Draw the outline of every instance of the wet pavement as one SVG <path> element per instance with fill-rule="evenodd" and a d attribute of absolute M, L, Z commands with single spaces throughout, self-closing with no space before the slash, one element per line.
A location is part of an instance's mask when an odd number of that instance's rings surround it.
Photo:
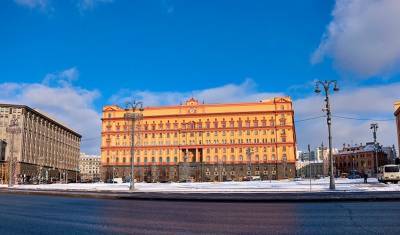
<path fill-rule="evenodd" d="M 337 202 L 303 203 L 242 203 L 158 201 L 120 200 L 73 198 L 54 196 L 44 196 L 5 194 L 0 194 L 0 234 L 132 234 L 396 234 L 400 233 L 400 202 Z"/>

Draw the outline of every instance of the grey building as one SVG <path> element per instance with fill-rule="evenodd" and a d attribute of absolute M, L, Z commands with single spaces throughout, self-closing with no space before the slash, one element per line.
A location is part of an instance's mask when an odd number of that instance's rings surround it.
<path fill-rule="evenodd" d="M 325 176 L 324 171 L 324 166 L 323 162 L 314 162 L 302 161 L 304 162 L 299 161 L 297 162 L 296 163 L 296 177 L 306 178 L 310 178 L 310 174 L 311 176 L 311 178 L 316 178 L 323 177 Z"/>
<path fill-rule="evenodd" d="M 11 159 L 12 165 L 12 180 L 19 182 L 25 181 L 40 180 L 54 181 L 62 179 L 75 180 L 78 171 L 78 167 L 81 135 L 45 114 L 29 107 L 24 105 L 0 104 L 0 139 L 7 143 L 4 160 L 1 164 L 0 169 L 8 166 Z M 14 135 L 13 153 L 11 156 L 11 134 L 6 131 L 12 120 L 17 120 L 19 126 L 21 131 Z M 8 174 L 1 175 L 3 182 L 8 180 Z"/>
<path fill-rule="evenodd" d="M 392 147 L 382 147 L 382 151 L 386 153 L 387 155 L 387 159 L 388 163 L 393 164 L 395 163 L 395 160 L 397 157 L 395 149 L 395 148 L 394 144 Z"/>
<path fill-rule="evenodd" d="M 311 151 L 310 153 L 308 152 L 301 152 L 299 157 L 300 159 L 298 160 L 303 161 L 316 161 L 317 159 L 317 155 L 316 157 L 315 151 Z"/>
<path fill-rule="evenodd" d="M 100 156 L 94 155 L 87 155 L 81 152 L 80 157 L 79 166 L 79 170 L 81 182 L 96 182 L 100 181 Z"/>

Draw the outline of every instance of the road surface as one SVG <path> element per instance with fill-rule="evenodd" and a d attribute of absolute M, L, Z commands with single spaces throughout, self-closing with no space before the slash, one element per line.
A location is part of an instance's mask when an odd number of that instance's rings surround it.
<path fill-rule="evenodd" d="M 26 195 L 0 194 L 0 234 L 89 234 L 93 235 L 102 234 L 309 234 L 400 234 L 400 202 L 340 202 L 318 203 L 238 203 L 204 202 L 150 201 L 93 199 Z"/>

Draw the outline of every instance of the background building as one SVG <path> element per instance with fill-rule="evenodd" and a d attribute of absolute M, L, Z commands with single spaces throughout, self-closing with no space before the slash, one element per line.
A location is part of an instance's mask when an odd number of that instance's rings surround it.
<path fill-rule="evenodd" d="M 366 145 L 352 146 L 352 147 L 344 145 L 342 150 L 341 148 L 338 153 L 334 155 L 336 172 L 338 176 L 342 173 L 349 173 L 353 170 L 371 175 L 375 174 L 376 168 L 375 152 L 374 143 L 366 143 Z M 378 161 L 378 167 L 389 163 L 388 160 L 387 155 L 380 146 L 377 151 Z"/>
<path fill-rule="evenodd" d="M 84 153 L 80 153 L 79 165 L 80 181 L 83 182 L 98 182 L 100 179 L 100 156 L 94 155 L 87 155 Z"/>
<path fill-rule="evenodd" d="M 256 175 L 266 179 L 270 178 L 274 179 L 291 178 L 295 177 L 295 167 L 296 143 L 294 121 L 294 113 L 291 100 L 288 96 L 250 103 L 212 104 L 202 104 L 193 98 L 188 100 L 183 105 L 159 107 L 146 107 L 143 112 L 144 118 L 137 126 L 135 158 L 135 178 L 140 181 L 159 181 L 170 180 L 175 181 L 189 179 L 200 181 L 242 180 L 245 176 Z M 110 179 L 114 170 L 116 177 L 126 177 L 130 175 L 130 121 L 124 120 L 124 114 L 131 111 L 113 105 L 103 107 L 101 161 L 104 180 Z"/>
<path fill-rule="evenodd" d="M 329 148 L 324 146 L 321 146 L 317 148 L 316 147 L 315 151 L 317 162 L 322 163 L 322 175 L 324 176 L 328 176 L 329 174 Z M 338 153 L 338 149 L 336 148 L 332 148 L 332 155 L 334 155 Z"/>
<path fill-rule="evenodd" d="M 299 156 L 299 160 L 304 162 L 305 161 L 317 161 L 315 151 L 310 151 L 310 153 L 306 151 L 307 152 L 301 152 Z"/>
<path fill-rule="evenodd" d="M 6 149 L 7 143 L 3 140 L 0 139 L 0 184 L 4 184 L 8 174 L 7 172 L 6 155 Z"/>
<path fill-rule="evenodd" d="M 37 180 L 37 179 L 48 180 L 58 180 L 67 178 L 71 180 L 75 180 L 78 168 L 81 135 L 39 111 L 23 105 L 0 104 L 0 138 L 7 143 L 5 154 L 5 161 L 0 163 L 3 167 L 7 167 L 10 160 L 10 141 L 11 135 L 5 131 L 10 124 L 12 119 L 17 119 L 21 132 L 14 137 L 14 149 L 12 169 L 13 178 L 19 182 Z M 8 180 L 8 173 L 2 176 L 3 183 Z"/>
<path fill-rule="evenodd" d="M 398 146 L 400 149 L 400 101 L 396 101 L 398 102 L 395 102 L 394 107 L 395 111 L 394 113 L 397 130 L 397 134 Z M 399 153 L 400 155 L 400 150 L 398 151 Z"/>
<path fill-rule="evenodd" d="M 320 146 L 309 152 L 311 153 L 306 152 L 299 152 L 298 156 L 299 156 L 296 162 L 296 169 L 298 177 L 309 177 L 310 173 L 310 169 L 309 164 L 312 164 L 311 171 L 311 175 L 314 177 L 321 177 L 329 175 L 329 151 L 328 147 Z M 333 148 L 332 151 L 333 154 L 335 154 L 339 151 L 335 148 Z"/>
<path fill-rule="evenodd" d="M 313 178 L 319 178 L 325 176 L 323 170 L 323 163 L 321 162 L 298 161 L 297 161 L 296 164 L 296 176 L 298 177 L 305 178 L 309 178 L 311 174 L 312 179 Z"/>
<path fill-rule="evenodd" d="M 397 159 L 396 149 L 395 151 L 395 147 L 394 145 L 391 147 L 382 147 L 382 151 L 386 153 L 387 159 L 388 164 L 394 164 L 395 162 L 396 157 Z"/>

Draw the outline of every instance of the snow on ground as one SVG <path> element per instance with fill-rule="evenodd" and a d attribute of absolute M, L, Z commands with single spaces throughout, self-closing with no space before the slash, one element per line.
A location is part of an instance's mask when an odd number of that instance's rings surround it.
<path fill-rule="evenodd" d="M 236 182 L 216 182 L 194 183 L 135 183 L 136 190 L 142 192 L 233 192 L 310 192 L 310 182 L 307 178 L 301 180 L 258 181 Z M 56 184 L 34 185 L 17 185 L 13 188 L 20 189 L 32 189 L 55 190 L 73 190 L 96 191 L 108 191 L 121 192 L 129 190 L 129 183 L 114 184 L 98 183 L 87 184 L 85 183 L 72 183 L 68 184 Z M 362 192 L 363 191 L 400 191 L 400 184 L 386 184 L 378 183 L 375 178 L 369 178 L 367 184 L 363 184 L 363 179 L 344 179 L 340 178 L 336 180 L 336 191 Z M 311 192 L 329 192 L 329 177 L 311 181 Z M 0 189 L 8 186 L 6 185 L 0 185 Z"/>

